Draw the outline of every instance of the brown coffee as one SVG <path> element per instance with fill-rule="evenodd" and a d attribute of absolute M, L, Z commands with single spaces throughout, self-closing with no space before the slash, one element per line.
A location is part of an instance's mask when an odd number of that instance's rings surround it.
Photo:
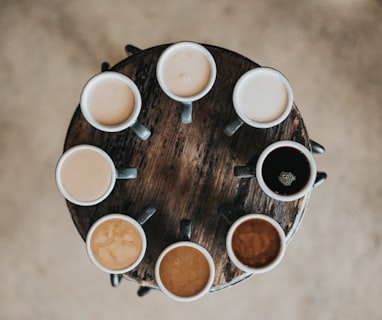
<path fill-rule="evenodd" d="M 113 270 L 120 270 L 131 266 L 138 258 L 142 249 L 142 241 L 140 233 L 134 225 L 127 221 L 122 219 L 114 218 L 103 222 L 97 226 L 92 235 L 90 241 L 90 245 L 91 251 L 96 261 L 106 268 Z"/>
<path fill-rule="evenodd" d="M 112 169 L 108 160 L 95 150 L 89 149 L 79 149 L 74 151 L 64 160 L 59 173 L 62 186 L 69 196 L 78 201 L 87 202 L 97 200 L 107 192 L 112 182 Z"/>
<path fill-rule="evenodd" d="M 175 295 L 181 297 L 190 297 L 195 295 L 202 291 L 207 285 L 210 275 L 210 267 L 207 259 L 200 251 L 192 247 L 186 246 L 181 246 L 173 249 L 166 254 L 161 262 L 159 272 L 163 284 L 167 289 L 169 291 Z"/>
<path fill-rule="evenodd" d="M 113 126 L 121 124 L 129 119 L 133 112 L 135 104 L 135 99 L 133 91 L 130 89 L 129 85 L 119 79 L 111 78 L 105 78 L 97 81 L 94 85 L 89 93 L 88 100 L 89 112 L 95 121 L 103 125 L 109 126 Z"/>
<path fill-rule="evenodd" d="M 232 248 L 235 255 L 241 263 L 252 268 L 261 268 L 266 266 L 273 262 L 280 252 L 281 246 L 281 240 L 277 231 L 273 225 L 267 221 L 259 219 L 252 219 L 245 221 L 237 227 L 232 237 Z"/>

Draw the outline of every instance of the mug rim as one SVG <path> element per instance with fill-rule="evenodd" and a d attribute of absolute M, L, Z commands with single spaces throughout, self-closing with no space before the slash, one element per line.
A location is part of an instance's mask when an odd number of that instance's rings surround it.
<path fill-rule="evenodd" d="M 209 292 L 214 280 L 215 276 L 215 265 L 212 257 L 208 250 L 199 244 L 187 240 L 176 242 L 166 247 L 160 254 L 156 262 L 155 267 L 155 279 L 159 287 L 164 294 L 174 300 L 178 301 L 187 302 L 196 300 L 200 298 Z M 160 274 L 160 266 L 163 259 L 167 253 L 176 248 L 186 246 L 187 247 L 191 247 L 201 252 L 206 259 L 210 268 L 210 272 L 208 280 L 204 288 L 200 291 L 194 295 L 186 297 L 182 297 L 175 294 L 166 288 L 161 279 Z"/>
<path fill-rule="evenodd" d="M 278 222 L 274 219 L 264 214 L 253 213 L 247 214 L 237 219 L 231 226 L 228 231 L 226 238 L 226 247 L 228 255 L 231 261 L 240 269 L 245 272 L 252 274 L 258 274 L 267 272 L 273 269 L 280 263 L 283 258 L 285 254 L 286 248 L 286 236 L 283 230 Z M 280 240 L 280 249 L 275 259 L 271 261 L 268 265 L 258 268 L 251 267 L 241 262 L 236 256 L 233 250 L 232 245 L 232 237 L 238 226 L 245 222 L 249 220 L 256 220 L 263 220 L 269 222 L 276 230 L 279 236 Z"/>
<path fill-rule="evenodd" d="M 95 221 L 91 226 L 87 234 L 86 239 L 86 250 L 89 258 L 94 265 L 99 269 L 107 273 L 114 274 L 121 274 L 130 271 L 140 264 L 146 252 L 147 246 L 147 238 L 142 226 L 133 218 L 129 216 L 119 213 L 111 213 L 103 216 Z M 113 219 L 118 219 L 126 221 L 133 225 L 137 230 L 141 236 L 142 246 L 141 251 L 138 257 L 132 264 L 127 267 L 120 269 L 111 269 L 104 266 L 95 259 L 91 249 L 90 242 L 92 236 L 97 227 L 104 222 Z"/>
<path fill-rule="evenodd" d="M 93 145 L 85 144 L 81 144 L 72 147 L 68 149 L 62 154 L 57 163 L 55 173 L 57 186 L 61 194 L 69 201 L 74 204 L 84 206 L 91 206 L 97 204 L 101 202 L 109 196 L 113 189 L 115 185 L 116 179 L 116 169 L 114 164 L 110 156 L 102 149 Z M 94 200 L 88 201 L 83 201 L 73 198 L 65 189 L 62 183 L 60 174 L 62 166 L 67 158 L 79 150 L 91 150 L 96 152 L 102 156 L 108 163 L 110 167 L 112 176 L 111 177 L 111 181 L 108 188 L 103 195 Z"/>
<path fill-rule="evenodd" d="M 217 73 L 217 69 L 215 60 L 210 51 L 206 47 L 201 44 L 195 42 L 189 41 L 182 41 L 170 45 L 162 52 L 158 60 L 156 68 L 156 73 L 158 82 L 161 88 L 167 96 L 176 101 L 186 103 L 195 101 L 200 99 L 206 95 L 212 88 L 215 82 Z M 207 85 L 199 92 L 193 95 L 189 96 L 180 96 L 173 93 L 167 86 L 163 78 L 163 74 L 162 70 L 164 61 L 170 53 L 180 47 L 188 47 L 186 46 L 194 48 L 198 50 L 203 53 L 209 62 L 211 73 Z"/>
<path fill-rule="evenodd" d="M 240 119 L 250 126 L 257 128 L 269 128 L 277 125 L 286 119 L 291 111 L 294 101 L 294 96 L 292 88 L 288 80 L 281 72 L 274 68 L 268 67 L 259 66 L 244 73 L 238 80 L 235 85 L 232 98 L 234 107 L 235 110 Z M 256 121 L 249 118 L 244 113 L 239 106 L 238 97 L 241 86 L 246 80 L 255 74 L 259 74 L 260 73 L 265 73 L 273 75 L 277 77 L 283 84 L 286 90 L 288 95 L 288 99 L 287 104 L 283 112 L 279 116 L 274 119 L 270 121 L 264 122 Z"/>
<path fill-rule="evenodd" d="M 305 146 L 300 143 L 294 141 L 286 140 L 282 140 L 273 143 L 264 149 L 260 155 L 257 161 L 256 166 L 256 178 L 262 190 L 269 196 L 274 199 L 281 201 L 293 201 L 301 198 L 310 192 L 313 187 L 316 177 L 317 170 L 315 161 L 311 153 Z M 265 160 L 270 153 L 276 149 L 281 147 L 289 147 L 297 150 L 301 152 L 306 158 L 309 164 L 310 168 L 310 175 L 308 180 L 302 189 L 295 193 L 288 195 L 282 195 L 275 192 L 268 187 L 264 180 L 262 173 L 262 166 Z"/>
<path fill-rule="evenodd" d="M 82 89 L 80 99 L 80 108 L 83 115 L 87 121 L 95 128 L 105 132 L 116 132 L 121 131 L 130 127 L 135 123 L 138 117 L 141 110 L 142 101 L 140 92 L 134 81 L 127 76 L 118 72 L 114 71 L 104 71 L 93 76 L 86 82 Z M 102 124 L 95 120 L 89 111 L 88 102 L 88 98 L 89 94 L 92 89 L 93 85 L 99 81 L 106 78 L 111 78 L 119 80 L 127 85 L 133 93 L 134 97 L 134 109 L 132 113 L 128 119 L 119 124 L 115 125 L 108 125 Z"/>

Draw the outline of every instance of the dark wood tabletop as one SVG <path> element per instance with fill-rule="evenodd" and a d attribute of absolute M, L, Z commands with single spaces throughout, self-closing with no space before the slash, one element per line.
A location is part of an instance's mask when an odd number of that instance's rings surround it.
<path fill-rule="evenodd" d="M 225 135 L 222 130 L 235 116 L 232 99 L 234 85 L 243 73 L 260 65 L 239 54 L 216 46 L 205 45 L 215 59 L 217 67 L 217 77 L 213 88 L 206 96 L 193 104 L 193 123 L 184 125 L 180 119 L 180 104 L 172 100 L 163 93 L 156 79 L 156 64 L 161 53 L 169 45 L 162 45 L 139 51 L 130 46 L 132 54 L 109 69 L 128 76 L 135 82 L 142 95 L 142 110 L 138 121 L 151 130 L 152 134 L 147 141 L 140 140 L 130 129 L 115 133 L 102 132 L 94 128 L 84 119 L 79 107 L 75 111 L 67 132 L 64 150 L 79 144 L 92 144 L 105 150 L 111 157 L 117 167 L 137 167 L 139 177 L 134 180 L 117 180 L 114 190 L 109 197 L 98 205 L 87 207 L 77 206 L 67 201 L 68 209 L 81 237 L 85 239 L 90 226 L 99 218 L 110 213 L 121 213 L 134 217 L 145 207 L 151 204 L 157 211 L 143 226 L 147 236 L 148 245 L 146 255 L 138 267 L 124 276 L 150 288 L 157 288 L 154 276 L 154 268 L 156 260 L 163 249 L 179 239 L 179 225 L 181 220 L 191 220 L 191 240 L 205 247 L 211 254 L 216 266 L 216 277 L 211 291 L 227 287 L 249 277 L 231 263 L 226 253 L 225 238 L 230 222 L 245 214 L 258 213 L 269 215 L 279 222 L 290 241 L 302 218 L 309 195 L 296 201 L 282 202 L 271 199 L 260 189 L 255 178 L 238 179 L 233 173 L 235 166 L 254 165 L 258 156 L 265 147 L 278 140 L 294 140 L 311 149 L 310 141 L 301 115 L 295 104 L 286 120 L 274 127 L 267 129 L 256 129 L 244 124 L 231 138 Z M 108 64 L 103 64 L 103 70 L 108 69 Z M 228 219 L 222 212 L 229 213 Z"/>

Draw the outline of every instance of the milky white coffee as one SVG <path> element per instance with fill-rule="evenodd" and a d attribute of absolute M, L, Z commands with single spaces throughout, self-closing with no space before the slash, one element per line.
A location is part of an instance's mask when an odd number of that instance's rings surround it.
<path fill-rule="evenodd" d="M 97 151 L 91 148 L 77 148 L 68 154 L 62 161 L 59 171 L 59 178 L 63 189 L 69 196 L 79 202 L 92 202 L 102 197 L 109 190 L 110 186 L 113 182 L 113 176 L 111 164 L 104 156 Z"/>
<path fill-rule="evenodd" d="M 208 85 L 211 74 L 210 62 L 203 52 L 193 47 L 187 46 L 181 46 L 169 52 L 164 60 L 162 69 L 163 75 L 163 79 L 169 91 L 178 96 L 185 97 L 193 96 L 199 93 Z"/>

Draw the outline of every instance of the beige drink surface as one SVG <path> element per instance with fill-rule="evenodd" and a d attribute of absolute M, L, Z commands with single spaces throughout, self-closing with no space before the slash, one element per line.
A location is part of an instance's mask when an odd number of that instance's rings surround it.
<path fill-rule="evenodd" d="M 205 55 L 197 49 L 188 47 L 179 47 L 181 48 L 174 49 L 166 58 L 163 64 L 163 78 L 169 90 L 175 95 L 183 97 L 187 97 L 195 95 L 202 91 L 208 84 L 211 74 L 211 70 L 209 61 Z"/>
<path fill-rule="evenodd" d="M 112 182 L 112 170 L 108 161 L 96 151 L 87 149 L 81 149 L 74 152 L 67 157 L 63 163 L 60 172 L 61 183 L 66 192 L 73 198 L 79 201 L 86 202 L 93 201 L 105 194 Z"/>
<path fill-rule="evenodd" d="M 205 288 L 210 275 L 210 268 L 206 257 L 195 248 L 184 246 L 186 247 L 177 247 L 167 253 L 161 263 L 159 273 L 164 286 L 171 292 L 176 295 L 182 297 L 189 297 L 195 295 Z"/>
<path fill-rule="evenodd" d="M 106 221 L 100 224 L 94 231 L 90 240 L 90 246 L 94 257 L 100 264 L 109 269 L 116 270 L 120 270 L 128 267 L 134 263 L 138 258 L 142 249 L 142 242 L 140 234 L 134 225 L 127 221 L 122 219 L 115 218 Z"/>
<path fill-rule="evenodd" d="M 89 94 L 88 103 L 89 107 L 89 111 L 95 121 L 103 125 L 111 126 L 118 125 L 128 120 L 133 112 L 134 108 L 135 100 L 133 92 L 128 85 L 119 79 L 109 78 L 105 78 L 99 80 L 94 86 Z"/>
<path fill-rule="evenodd" d="M 247 117 L 252 120 L 258 122 L 269 122 L 274 120 L 281 116 L 287 106 L 288 98 L 288 93 L 282 81 L 276 77 L 268 74 L 258 73 L 260 74 L 253 74 L 243 82 L 238 92 L 238 100 L 240 108 Z"/>

